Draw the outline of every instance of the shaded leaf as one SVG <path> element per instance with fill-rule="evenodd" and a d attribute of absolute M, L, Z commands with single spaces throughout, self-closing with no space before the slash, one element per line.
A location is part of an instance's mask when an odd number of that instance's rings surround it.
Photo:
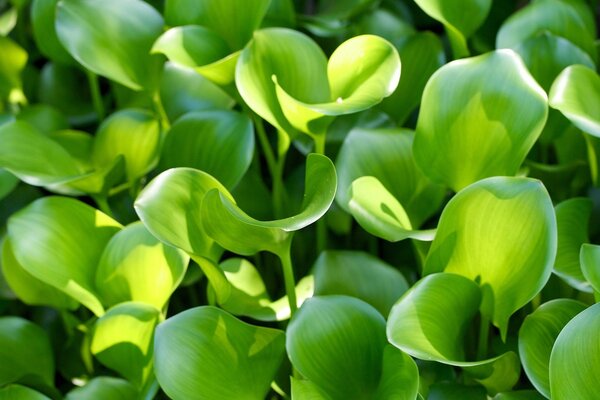
<path fill-rule="evenodd" d="M 129 400 L 134 399 L 138 395 L 137 391 L 133 385 L 123 379 L 111 377 L 106 377 L 100 376 L 92 379 L 83 387 L 76 388 L 67 393 L 65 400 Z"/>
<path fill-rule="evenodd" d="M 17 177 L 4 169 L 0 168 L 0 200 L 5 197 L 13 191 L 18 184 L 19 180 Z"/>
<path fill-rule="evenodd" d="M 63 64 L 73 64 L 74 60 L 71 56 L 65 49 L 58 38 L 55 26 L 56 12 L 57 4 L 59 0 L 33 0 L 31 4 L 31 23 L 33 31 L 33 36 L 40 52 L 50 59 Z"/>
<path fill-rule="evenodd" d="M 600 293 L 600 246 L 589 244 L 583 244 L 580 251 L 580 256 L 581 270 L 585 278 L 596 292 Z"/>
<path fill-rule="evenodd" d="M 0 389 L 0 400 L 50 400 L 50 398 L 36 391 L 25 386 L 18 385 L 8 385 Z"/>

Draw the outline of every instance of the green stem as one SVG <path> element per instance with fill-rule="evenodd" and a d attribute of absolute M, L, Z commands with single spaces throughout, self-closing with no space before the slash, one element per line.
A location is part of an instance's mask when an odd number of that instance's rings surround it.
<path fill-rule="evenodd" d="M 155 91 L 152 96 L 152 100 L 155 110 L 159 117 L 161 126 L 161 132 L 165 132 L 170 129 L 171 125 L 168 117 L 164 108 L 159 92 Z"/>
<path fill-rule="evenodd" d="M 327 246 L 327 229 L 326 222 L 324 216 L 316 222 L 317 238 L 316 237 L 317 245 L 317 256 L 321 254 L 325 250 Z M 325 155 L 325 134 L 314 135 L 313 138 L 315 146 L 315 152 L 318 154 Z"/>
<path fill-rule="evenodd" d="M 283 199 L 284 191 L 283 178 L 283 174 L 286 158 L 284 153 L 277 161 L 276 168 L 272 177 L 272 191 L 274 212 L 276 218 L 281 218 L 283 215 Z"/>
<path fill-rule="evenodd" d="M 479 332 L 479 338 L 477 350 L 477 360 L 484 360 L 487 356 L 488 346 L 490 323 L 489 317 L 482 315 L 481 316 Z"/>
<path fill-rule="evenodd" d="M 265 157 L 266 163 L 272 178 L 275 176 L 277 168 L 277 162 L 272 148 L 270 144 L 264 127 L 263 120 L 255 113 L 248 109 L 246 112 L 251 116 L 255 126 L 258 139 L 262 150 Z"/>
<path fill-rule="evenodd" d="M 98 195 L 100 196 L 94 196 L 93 198 L 96 203 L 101 211 L 112 218 L 114 218 L 114 215 L 108 201 L 107 197 L 102 195 Z"/>
<path fill-rule="evenodd" d="M 292 249 L 288 245 L 285 251 L 284 249 L 283 254 L 278 255 L 282 264 L 286 294 L 287 294 L 290 308 L 290 313 L 292 317 L 297 310 L 296 286 L 295 281 L 293 267 L 290 254 Z"/>
<path fill-rule="evenodd" d="M 95 110 L 100 122 L 104 119 L 105 115 L 104 105 L 101 94 L 100 89 L 98 76 L 93 72 L 86 69 L 86 73 L 87 77 L 93 104 Z"/>
<path fill-rule="evenodd" d="M 450 26 L 446 26 L 445 28 L 452 50 L 454 60 L 462 58 L 469 57 L 470 53 L 465 37 L 461 33 Z"/>
<path fill-rule="evenodd" d="M 325 155 L 325 150 L 326 138 L 325 134 L 321 134 L 319 135 L 315 135 L 313 138 L 315 146 L 315 153 Z"/>

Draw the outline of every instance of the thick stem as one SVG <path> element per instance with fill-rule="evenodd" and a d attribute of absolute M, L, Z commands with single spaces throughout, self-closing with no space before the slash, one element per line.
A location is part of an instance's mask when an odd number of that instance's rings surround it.
<path fill-rule="evenodd" d="M 315 153 L 325 155 L 326 134 L 318 134 L 320 135 L 315 135 L 313 138 L 315 146 Z"/>
<path fill-rule="evenodd" d="M 296 287 L 293 268 L 290 252 L 291 253 L 290 245 L 279 255 L 282 264 L 286 294 L 287 294 L 290 308 L 290 313 L 292 317 L 297 310 L 297 300 L 295 288 Z"/>
<path fill-rule="evenodd" d="M 105 116 L 105 112 L 103 100 L 101 95 L 98 76 L 93 72 L 86 69 L 86 72 L 94 109 L 98 117 L 99 122 L 103 120 Z"/>
<path fill-rule="evenodd" d="M 264 126 L 262 119 L 248 108 L 247 113 L 251 116 L 255 126 L 258 139 L 263 153 L 265 157 L 266 163 L 273 180 L 276 173 L 277 167 L 277 162 L 272 148 L 269 142 Z"/>
<path fill-rule="evenodd" d="M 477 360 L 482 360 L 487 357 L 488 345 L 490 325 L 490 321 L 487 316 L 481 315 L 479 333 L 479 338 L 477 350 Z"/>

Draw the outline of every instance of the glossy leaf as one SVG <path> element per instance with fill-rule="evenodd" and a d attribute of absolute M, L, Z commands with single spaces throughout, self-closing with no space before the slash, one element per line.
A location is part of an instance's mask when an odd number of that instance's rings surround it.
<path fill-rule="evenodd" d="M 587 198 L 575 198 L 564 201 L 556 206 L 557 231 L 558 235 L 558 246 L 554 269 L 555 273 L 576 289 L 589 292 L 591 289 L 584 276 L 580 266 L 580 249 L 583 244 L 590 241 L 588 233 L 589 221 L 592 210 L 592 202 Z"/>
<path fill-rule="evenodd" d="M 478 180 L 491 176 L 515 174 L 544 127 L 548 112 L 546 94 L 533 79 L 518 55 L 510 50 L 500 50 L 486 54 L 450 63 L 441 68 L 431 77 L 424 91 L 413 148 L 415 159 L 422 170 L 433 181 L 446 184 L 456 191 Z"/>
<path fill-rule="evenodd" d="M 61 291 L 30 274 L 15 258 L 10 241 L 7 237 L 3 243 L 2 247 L 1 272 L 12 291 L 16 294 L 18 298 L 26 304 L 31 305 L 41 305 L 50 306 L 59 309 L 74 309 L 78 307 L 78 303 L 73 299 Z"/>
<path fill-rule="evenodd" d="M 45 331 L 35 324 L 19 317 L 3 316 L 0 320 L 0 359 L 4 362 L 0 363 L 0 386 L 21 380 L 26 380 L 32 383 L 41 383 L 53 387 L 54 379 L 54 357 L 49 339 Z"/>
<path fill-rule="evenodd" d="M 223 398 L 256 399 L 265 397 L 271 382 L 284 357 L 284 335 L 282 331 L 250 325 L 217 308 L 207 306 L 190 309 L 168 319 L 157 327 L 154 346 L 156 376 L 161 387 L 169 397 L 175 400 L 212 399 Z"/>
<path fill-rule="evenodd" d="M 162 31 L 163 23 L 162 16 L 151 6 L 140 0 L 106 0 L 100 3 L 88 0 L 60 0 L 57 5 L 56 18 L 56 28 L 59 40 L 69 53 L 82 65 L 93 72 L 106 77 L 135 90 L 155 87 L 157 74 L 160 67 L 160 59 L 149 54 L 152 44 Z M 97 29 L 98 26 L 110 27 L 110 29 Z"/>
<path fill-rule="evenodd" d="M 247 215 L 222 193 L 216 190 L 209 192 L 204 199 L 202 206 L 202 221 L 208 235 L 223 247 L 238 254 L 245 255 L 251 255 L 261 251 L 269 251 L 280 256 L 289 244 L 293 232 L 313 223 L 323 216 L 333 201 L 336 190 L 336 173 L 332 162 L 325 156 L 317 154 L 310 154 L 307 159 L 306 166 L 305 189 L 302 210 L 296 215 L 283 219 L 271 221 L 258 221 Z"/>
<path fill-rule="evenodd" d="M 166 137 L 161 156 L 161 169 L 177 167 L 188 167 L 201 170 L 211 175 L 226 187 L 231 189 L 239 182 L 249 167 L 254 153 L 254 134 L 251 120 L 246 116 L 237 112 L 222 110 L 216 111 L 191 112 L 177 120 L 172 126 Z"/>
<path fill-rule="evenodd" d="M 424 274 L 442 271 L 459 274 L 479 283 L 483 295 L 481 312 L 499 328 L 503 339 L 506 335 L 509 316 L 528 302 L 543 288 L 550 276 L 557 248 L 556 220 L 551 200 L 542 184 L 538 181 L 526 178 L 495 177 L 480 181 L 462 190 L 445 207 L 439 222 L 437 232 L 424 266 Z"/>
<path fill-rule="evenodd" d="M 136 398 L 138 395 L 137 391 L 133 385 L 122 379 L 111 377 L 106 377 L 100 376 L 90 380 L 85 386 L 73 389 L 66 395 L 65 400 L 130 400 Z"/>
<path fill-rule="evenodd" d="M 130 181 L 140 178 L 152 169 L 158 162 L 160 139 L 161 141 L 159 123 L 152 113 L 145 111 L 132 109 L 119 111 L 104 120 L 98 129 L 92 153 L 92 159 L 97 166 L 107 165 L 120 155 L 124 156 L 127 176 Z"/>
<path fill-rule="evenodd" d="M 18 385 L 14 384 L 15 385 L 8 385 L 0 389 L 0 400 L 50 400 L 50 398 L 36 391 L 25 386 Z"/>
<path fill-rule="evenodd" d="M 595 291 L 600 294 L 600 246 L 589 244 L 583 244 L 580 251 L 580 260 L 582 273 L 586 279 Z"/>
<path fill-rule="evenodd" d="M 597 333 L 600 328 L 600 304 L 595 304 L 575 316 L 562 330 L 555 341 L 550 358 L 550 391 L 552 400 L 574 399 L 591 400 L 597 397 L 597 387 L 594 380 L 600 369 L 600 344 L 597 337 Z M 574 375 L 572 371 L 579 371 Z"/>
<path fill-rule="evenodd" d="M 367 253 L 356 251 L 324 251 L 315 262 L 313 269 L 315 284 L 315 295 L 347 295 L 363 300 L 375 308 L 383 315 L 387 316 L 392 306 L 396 301 L 408 288 L 408 283 L 402 274 L 391 266 L 377 258 Z"/>
<path fill-rule="evenodd" d="M 420 227 L 423 222 L 438 210 L 445 193 L 443 187 L 432 183 L 418 168 L 414 159 L 412 149 L 414 135 L 411 131 L 399 129 L 353 129 L 344 140 L 336 161 L 336 166 L 339 178 L 336 202 L 347 211 L 351 211 L 353 202 L 357 207 L 361 203 L 357 197 L 362 197 L 366 204 L 376 201 L 371 191 L 383 185 L 379 201 L 389 197 L 391 201 L 384 203 L 390 206 L 399 203 L 405 212 L 398 210 L 398 220 L 389 222 L 401 229 L 408 230 Z M 380 186 L 371 179 L 363 181 L 367 192 L 355 191 L 361 187 L 355 180 L 366 176 L 374 177 L 379 181 Z M 390 234 L 383 238 L 390 240 L 399 234 L 398 229 L 390 228 Z M 375 208 L 370 216 L 373 218 L 381 212 L 379 208 Z M 381 224 L 385 224 L 386 217 L 383 214 Z"/>
<path fill-rule="evenodd" d="M 203 172 L 189 168 L 176 168 L 164 172 L 151 181 L 140 194 L 134 204 L 136 212 L 148 230 L 161 241 L 167 244 L 183 250 L 189 254 L 200 256 L 217 261 L 224 250 L 210 237 L 206 233 L 201 220 L 201 207 L 206 193 L 215 187 L 226 196 L 230 196 L 225 188 L 211 176 Z M 169 209 L 168 214 L 164 209 Z"/>
<path fill-rule="evenodd" d="M 586 308 L 584 304 L 570 299 L 557 299 L 543 304 L 535 311 L 526 317 L 519 332 L 519 352 L 523 367 L 529 379 L 537 390 L 546 397 L 550 399 L 550 388 L 549 365 L 552 348 L 560 332 L 571 319 Z"/>
<path fill-rule="evenodd" d="M 152 305 L 158 309 L 162 309 L 183 278 L 190 257 L 182 251 L 162 243 L 152 235 L 142 224 L 138 222 L 127 226 L 111 238 L 100 258 L 95 277 L 95 283 L 99 294 L 106 305 L 113 305 L 127 301 L 136 301 Z"/>
<path fill-rule="evenodd" d="M 151 378 L 152 368 L 152 358 L 154 330 L 159 320 L 159 312 L 155 307 L 143 303 L 131 302 L 124 302 L 110 309 L 100 318 L 96 321 L 91 342 L 91 351 L 102 364 L 118 372 L 130 382 L 139 388 L 143 386 L 147 379 Z"/>
<path fill-rule="evenodd" d="M 554 82 L 550 91 L 549 100 L 550 106 L 558 110 L 562 113 L 576 126 L 583 131 L 595 136 L 600 137 L 600 111 L 596 105 L 600 99 L 600 78 L 596 72 L 589 68 L 579 65 L 575 65 L 567 68 L 561 72 Z"/>
<path fill-rule="evenodd" d="M 104 248 L 112 236 L 122 228 L 120 224 L 99 211 L 74 199 L 59 197 L 43 197 L 11 216 L 8 222 L 8 231 L 15 257 L 25 270 L 37 278 L 61 290 L 84 305 L 98 316 L 104 314 L 104 309 L 95 292 L 95 275 L 98 262 Z"/>
<path fill-rule="evenodd" d="M 59 0 L 33 0 L 31 6 L 31 18 L 33 33 L 37 46 L 44 55 L 54 61 L 64 64 L 71 64 L 75 61 L 65 49 L 58 38 L 55 24 L 57 4 Z"/>

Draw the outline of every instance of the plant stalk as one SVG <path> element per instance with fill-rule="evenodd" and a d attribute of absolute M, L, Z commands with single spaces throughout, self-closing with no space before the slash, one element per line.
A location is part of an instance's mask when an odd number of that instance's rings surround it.
<path fill-rule="evenodd" d="M 86 72 L 94 109 L 98 117 L 98 120 L 101 121 L 105 118 L 105 111 L 100 89 L 98 75 L 91 71 L 86 68 Z"/>
<path fill-rule="evenodd" d="M 280 254 L 279 257 L 281 261 L 283 270 L 285 288 L 289 303 L 291 318 L 294 315 L 298 308 L 297 305 L 297 299 L 295 289 L 295 281 L 293 267 L 290 254 L 291 252 L 290 246 L 287 246 L 287 249 Z"/>
<path fill-rule="evenodd" d="M 327 229 L 326 222 L 323 215 L 323 217 L 316 221 L 316 233 L 317 253 L 318 257 L 327 247 Z M 325 150 L 326 136 L 324 133 L 313 136 L 315 147 L 315 152 L 318 154 L 325 155 Z"/>
<path fill-rule="evenodd" d="M 161 128 L 161 130 L 163 133 L 169 130 L 171 126 L 170 122 L 163 105 L 160 95 L 158 90 L 153 93 L 152 97 L 152 101 L 155 108 L 155 110 L 159 117 Z"/>
<path fill-rule="evenodd" d="M 487 357 L 489 336 L 490 324 L 489 317 L 485 316 L 482 314 L 480 319 L 479 338 L 477 350 L 477 360 L 482 360 Z"/>

